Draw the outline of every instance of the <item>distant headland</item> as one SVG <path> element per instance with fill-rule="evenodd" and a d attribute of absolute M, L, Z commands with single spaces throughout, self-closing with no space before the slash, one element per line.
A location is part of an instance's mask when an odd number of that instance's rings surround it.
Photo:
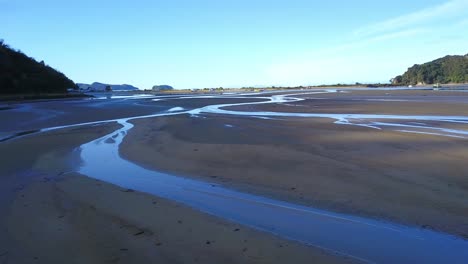
<path fill-rule="evenodd" d="M 33 94 L 56 93 L 66 93 L 68 89 L 75 87 L 75 83 L 62 73 L 48 65 L 46 65 L 44 61 L 39 62 L 23 53 L 19 50 L 14 50 L 2 40 L 0 40 L 0 94 L 6 95 L 11 94 Z"/>
<path fill-rule="evenodd" d="M 453 84 L 468 83 L 468 54 L 463 56 L 446 56 L 424 64 L 420 65 L 417 64 L 409 68 L 403 75 L 399 75 L 392 79 L 391 78 L 391 83 L 397 85 L 416 85 L 445 84 Z"/>

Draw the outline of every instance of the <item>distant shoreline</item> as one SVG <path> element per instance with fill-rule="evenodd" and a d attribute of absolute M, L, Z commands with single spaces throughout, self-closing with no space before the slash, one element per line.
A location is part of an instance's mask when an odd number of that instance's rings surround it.
<path fill-rule="evenodd" d="M 177 89 L 165 91 L 141 90 L 118 91 L 120 90 L 105 92 L 111 94 L 119 94 L 123 93 L 126 94 L 130 93 L 137 94 L 169 94 L 194 93 L 198 94 L 213 93 L 240 92 L 258 92 L 267 91 L 290 90 L 301 90 L 326 89 L 335 88 L 339 89 L 350 88 L 364 88 L 362 89 L 375 88 L 377 91 L 379 88 L 398 87 L 409 87 L 405 85 L 385 84 L 360 84 L 342 84 L 326 85 L 312 86 L 278 87 L 274 86 L 266 87 L 250 87 L 234 88 L 212 89 L 208 88 L 200 89 Z M 0 102 L 25 102 L 29 101 L 36 102 L 43 100 L 58 100 L 69 99 L 92 98 L 94 93 L 98 94 L 103 92 L 92 92 L 88 93 L 67 93 L 35 94 L 6 94 L 0 95 Z M 441 84 L 440 89 L 449 88 L 464 88 L 468 89 L 468 83 L 449 83 L 447 84 Z M 413 88 L 418 89 L 424 88 L 433 89 L 433 84 L 427 84 L 425 85 L 414 85 Z"/>
<path fill-rule="evenodd" d="M 0 102 L 6 102 L 31 101 L 46 100 L 63 99 L 67 99 L 86 98 L 93 97 L 92 95 L 77 93 L 54 93 L 52 94 L 8 94 L 0 95 Z"/>

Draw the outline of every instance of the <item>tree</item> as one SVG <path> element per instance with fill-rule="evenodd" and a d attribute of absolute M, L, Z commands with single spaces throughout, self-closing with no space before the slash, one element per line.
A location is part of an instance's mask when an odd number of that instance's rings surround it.
<path fill-rule="evenodd" d="M 1 40 L 0 43 L 0 93 L 5 94 L 32 93 L 65 93 L 67 89 L 75 86 L 74 82 L 69 79 L 62 73 L 43 63 L 38 62 L 19 51 L 11 48 Z"/>
<path fill-rule="evenodd" d="M 427 84 L 442 83 L 464 83 L 468 82 L 468 56 L 448 56 L 420 65 L 415 65 L 411 67 L 402 75 L 400 75 L 392 79 L 392 83 L 405 85 L 423 83 Z"/>

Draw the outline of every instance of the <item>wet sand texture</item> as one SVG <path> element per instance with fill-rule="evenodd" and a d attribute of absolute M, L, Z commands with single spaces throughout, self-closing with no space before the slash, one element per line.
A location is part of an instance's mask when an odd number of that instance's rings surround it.
<path fill-rule="evenodd" d="M 152 169 L 218 182 L 237 189 L 316 207 L 342 212 L 385 219 L 405 224 L 420 226 L 468 237 L 467 212 L 468 168 L 465 163 L 468 158 L 466 140 L 424 135 L 411 134 L 334 124 L 327 119 L 261 120 L 246 118 L 210 116 L 206 119 L 195 119 L 184 116 L 131 121 L 136 125 L 130 132 L 121 147 L 121 154 L 124 158 Z M 224 126 L 231 123 L 232 128 Z"/>
<path fill-rule="evenodd" d="M 118 187 L 68 172 L 75 166 L 78 158 L 72 148 L 109 133 L 117 128 L 116 124 L 99 126 L 67 129 L 27 137 L 2 143 L 0 149 L 5 162 L 1 165 L 2 195 L 0 206 L 1 219 L 0 224 L 0 262 L 5 263 L 220 263 L 284 263 L 290 261 L 297 263 L 349 263 L 350 260 L 330 255 L 318 249 L 277 238 L 271 235 L 257 231 L 221 220 L 169 201 Z"/>

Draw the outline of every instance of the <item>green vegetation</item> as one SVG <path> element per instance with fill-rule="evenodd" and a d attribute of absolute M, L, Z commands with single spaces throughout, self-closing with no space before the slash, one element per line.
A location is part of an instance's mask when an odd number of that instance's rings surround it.
<path fill-rule="evenodd" d="M 468 83 L 468 54 L 464 56 L 448 56 L 420 65 L 417 64 L 410 68 L 402 75 L 396 77 L 391 80 L 392 84 L 403 85 L 432 84 L 439 83 L 443 84 L 452 83 Z"/>
<path fill-rule="evenodd" d="M 153 91 L 170 91 L 174 89 L 172 86 L 166 85 L 154 85 L 152 88 Z"/>
<path fill-rule="evenodd" d="M 20 51 L 17 51 L 11 48 L 0 39 L 0 94 L 30 94 L 59 93 L 66 93 L 68 88 L 75 88 L 75 83 L 69 79 L 62 73 L 45 64 L 43 61 L 38 62 L 34 59 L 27 56 Z"/>

